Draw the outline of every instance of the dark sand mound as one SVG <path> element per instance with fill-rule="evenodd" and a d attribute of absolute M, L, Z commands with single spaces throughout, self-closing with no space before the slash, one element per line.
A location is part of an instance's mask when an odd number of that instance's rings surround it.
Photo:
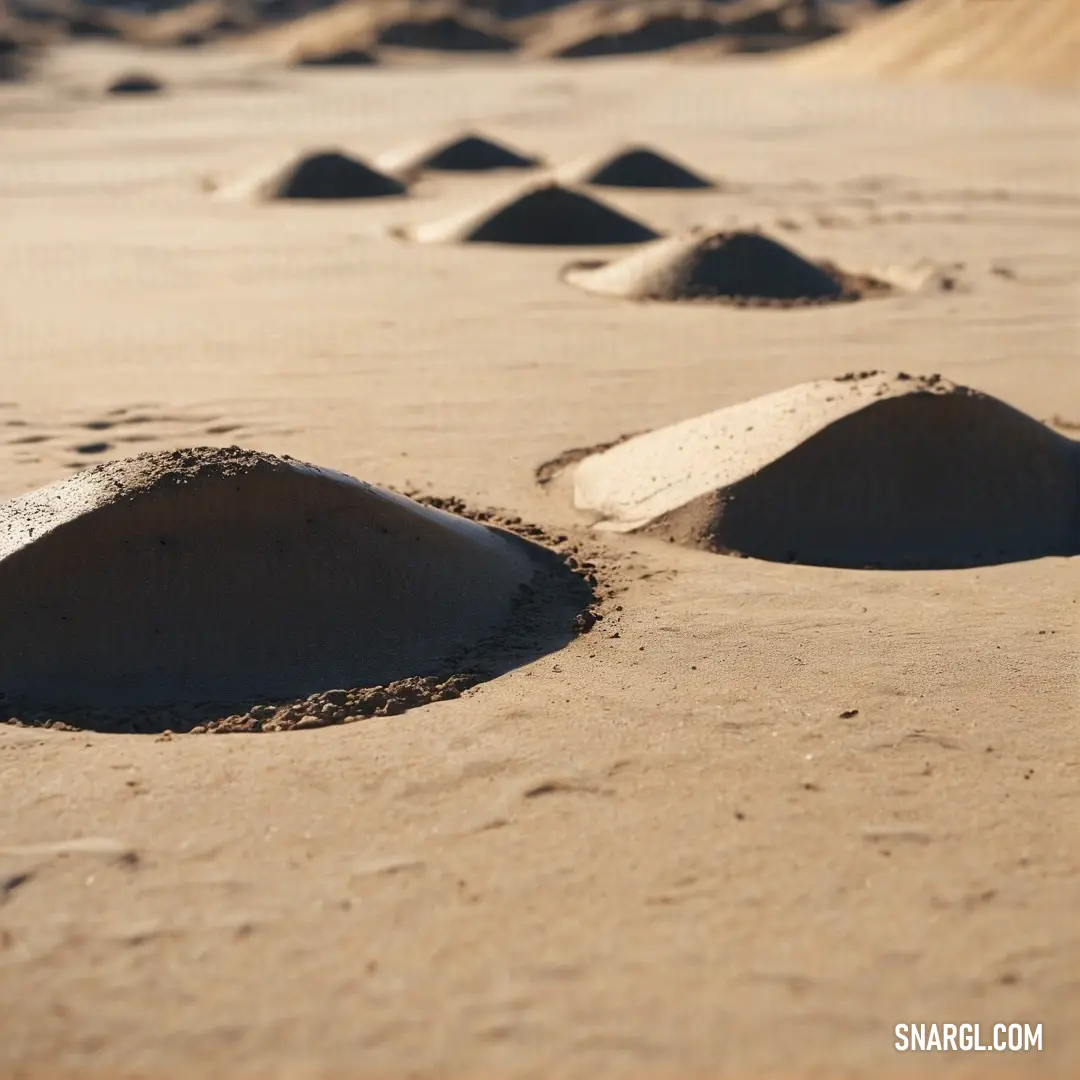
<path fill-rule="evenodd" d="M 540 159 L 522 154 L 512 148 L 479 133 L 471 131 L 432 143 L 428 142 L 406 147 L 380 156 L 376 161 L 379 167 L 390 174 L 413 179 L 427 172 L 487 172 L 506 169 L 513 170 L 533 168 L 541 164 Z"/>
<path fill-rule="evenodd" d="M 697 232 L 660 240 L 624 258 L 610 262 L 578 262 L 564 269 L 562 279 L 586 291 L 644 301 L 715 300 L 751 304 L 794 305 L 848 301 L 892 291 L 888 285 L 872 278 L 847 274 L 828 264 L 817 265 L 784 246 L 756 232 Z"/>
<path fill-rule="evenodd" d="M 574 475 L 576 506 L 597 513 L 602 528 L 645 532 L 689 546 L 770 560 L 852 568 L 927 569 L 967 567 L 1080 552 L 1080 445 L 996 399 L 933 376 L 926 379 L 871 373 L 799 386 L 630 439 L 581 463 Z"/>
<path fill-rule="evenodd" d="M 362 161 L 334 149 L 307 153 L 270 167 L 221 188 L 220 193 L 223 198 L 266 200 L 336 200 L 378 198 L 403 195 L 407 189 L 399 180 L 385 175 Z"/>
<path fill-rule="evenodd" d="M 691 190 L 713 188 L 715 184 L 677 161 L 646 146 L 629 146 L 609 153 L 599 158 L 593 158 L 559 169 L 559 175 L 568 182 L 612 187 Z"/>
<path fill-rule="evenodd" d="M 583 193 L 551 183 L 525 189 L 494 203 L 451 218 L 421 226 L 404 234 L 421 242 L 465 242 L 559 246 L 590 246 L 632 244 L 654 239 L 659 235 L 645 225 Z"/>
<path fill-rule="evenodd" d="M 0 506 L 0 690 L 9 700 L 96 707 L 265 700 L 343 687 L 376 686 L 443 671 L 457 654 L 495 636 L 522 644 L 523 598 L 532 588 L 546 597 L 559 590 L 549 571 L 554 555 L 523 540 L 331 471 L 261 453 L 203 448 L 150 454 L 99 465 L 66 481 Z"/>
<path fill-rule="evenodd" d="M 107 85 L 106 92 L 113 95 L 131 95 L 152 94 L 161 92 L 164 87 L 163 83 L 150 73 L 133 72 L 119 76 Z"/>
<path fill-rule="evenodd" d="M 511 52 L 517 48 L 517 42 L 501 33 L 493 21 L 463 10 L 426 11 L 422 9 L 407 16 L 380 22 L 376 31 L 377 40 L 383 45 L 434 51 L 462 51 Z"/>
<path fill-rule="evenodd" d="M 370 51 L 366 49 L 346 47 L 325 52 L 314 51 L 309 53 L 300 53 L 292 59 L 293 65 L 301 67 L 365 67 L 377 64 L 377 57 Z"/>
<path fill-rule="evenodd" d="M 1080 88 L 1080 4 L 1075 0 L 912 0 L 869 20 L 851 32 L 826 43 L 805 48 L 790 56 L 790 63 L 799 69 L 846 75 L 903 76 L 1011 83 L 1053 87 Z"/>

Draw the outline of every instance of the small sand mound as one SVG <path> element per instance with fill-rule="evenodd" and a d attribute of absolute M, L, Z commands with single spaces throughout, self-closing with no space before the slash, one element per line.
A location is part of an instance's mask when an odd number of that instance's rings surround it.
<path fill-rule="evenodd" d="M 139 72 L 132 72 L 119 76 L 107 85 L 106 92 L 113 95 L 135 95 L 160 93 L 163 89 L 163 83 L 153 75 Z"/>
<path fill-rule="evenodd" d="M 656 238 L 658 234 L 648 227 L 584 193 L 551 182 L 517 191 L 508 197 L 453 217 L 407 230 L 403 234 L 420 242 L 465 242 L 557 246 L 595 246 L 639 243 Z"/>
<path fill-rule="evenodd" d="M 397 179 L 387 176 L 360 160 L 335 149 L 297 155 L 283 163 L 270 166 L 219 189 L 221 198 L 266 201 L 290 199 L 297 200 L 336 200 L 378 198 L 403 195 L 407 188 Z"/>
<path fill-rule="evenodd" d="M 375 686 L 438 673 L 449 657 L 510 625 L 548 553 L 522 540 L 328 470 L 251 451 L 202 448 L 148 454 L 100 465 L 61 483 L 0 505 L 0 693 L 17 700 L 99 707 L 296 697 L 333 687 Z"/>
<path fill-rule="evenodd" d="M 819 46 L 810 46 L 792 55 L 788 62 L 800 69 L 852 75 L 891 75 L 1017 83 L 1050 87 L 1080 87 L 1080 4 L 1075 0 L 914 0 L 880 15 L 847 34 Z"/>
<path fill-rule="evenodd" d="M 642 301 L 716 300 L 750 304 L 792 305 L 846 301 L 890 291 L 884 283 L 843 273 L 830 265 L 816 265 L 776 241 L 755 232 L 707 232 L 699 230 L 686 235 L 662 239 L 624 258 L 609 262 L 577 262 L 563 269 L 563 280 L 589 292 Z"/>
<path fill-rule="evenodd" d="M 432 143 L 426 142 L 406 147 L 380 156 L 376 161 L 380 168 L 393 175 L 414 179 L 426 172 L 487 172 L 506 169 L 511 170 L 535 168 L 542 162 L 537 158 L 525 155 L 479 133 L 471 131 Z"/>
<path fill-rule="evenodd" d="M 853 568 L 953 568 L 1080 553 L 1080 445 L 996 399 L 941 379 L 867 373 L 802 385 L 638 436 L 583 461 L 574 473 L 576 507 L 597 513 L 601 529 L 645 532 L 689 546 L 771 560 Z"/>
<path fill-rule="evenodd" d="M 300 67 L 367 67 L 377 64 L 377 57 L 370 50 L 352 47 L 322 51 L 301 52 L 291 58 L 292 65 Z"/>
<path fill-rule="evenodd" d="M 592 157 L 559 169 L 559 177 L 570 183 L 629 188 L 664 189 L 707 189 L 715 187 L 712 182 L 679 162 L 646 146 L 629 146 L 611 152 L 599 158 Z"/>

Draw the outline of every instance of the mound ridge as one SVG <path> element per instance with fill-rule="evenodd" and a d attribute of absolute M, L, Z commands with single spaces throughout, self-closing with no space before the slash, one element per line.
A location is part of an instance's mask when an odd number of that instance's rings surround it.
<path fill-rule="evenodd" d="M 403 195 L 407 187 L 398 179 L 385 175 L 361 160 L 332 148 L 298 154 L 281 163 L 275 164 L 222 188 L 219 193 L 225 198 L 271 201 L 287 199 L 310 200 L 361 199 Z"/>
<path fill-rule="evenodd" d="M 517 43 L 501 33 L 494 21 L 483 18 L 481 14 L 447 6 L 442 9 L 429 10 L 422 8 L 398 18 L 380 22 L 376 31 L 376 37 L 380 44 L 421 50 L 479 52 L 509 52 L 517 49 Z"/>
<path fill-rule="evenodd" d="M 562 271 L 564 281 L 590 292 L 642 301 L 718 300 L 731 302 L 789 304 L 834 302 L 857 299 L 864 294 L 889 291 L 884 283 L 847 274 L 828 264 L 817 265 L 769 237 L 753 231 L 717 232 L 695 230 L 688 234 L 662 239 L 623 258 L 609 262 L 572 262 Z"/>
<path fill-rule="evenodd" d="M 421 143 L 386 153 L 377 159 L 378 166 L 389 173 L 411 179 L 429 171 L 440 172 L 485 172 L 507 169 L 529 169 L 541 164 L 539 159 L 521 153 L 478 132 L 468 131 L 438 141 Z"/>
<path fill-rule="evenodd" d="M 713 183 L 677 161 L 646 146 L 627 146 L 611 152 L 601 157 L 589 159 L 566 167 L 559 172 L 560 177 L 571 183 L 628 188 L 698 190 L 714 188 Z"/>
<path fill-rule="evenodd" d="M 508 624 L 545 551 L 517 538 L 326 469 L 251 451 L 200 448 L 147 454 L 104 464 L 0 506 L 0 688 L 8 697 L 91 707 L 298 696 L 333 687 L 378 685 L 437 673 L 447 656 Z"/>
<path fill-rule="evenodd" d="M 867 373 L 801 385 L 638 436 L 583 460 L 574 473 L 574 505 L 597 515 L 599 528 L 650 533 L 688 546 L 776 561 L 853 568 L 926 569 L 967 567 L 1043 557 L 1080 554 L 1080 458 L 1078 444 L 995 398 L 941 379 Z"/>
<path fill-rule="evenodd" d="M 479 242 L 507 244 L 562 246 L 594 246 L 632 244 L 654 239 L 658 236 L 651 228 L 582 192 L 554 183 L 546 183 L 525 188 L 494 202 L 450 218 L 420 226 L 406 234 L 421 242 Z"/>

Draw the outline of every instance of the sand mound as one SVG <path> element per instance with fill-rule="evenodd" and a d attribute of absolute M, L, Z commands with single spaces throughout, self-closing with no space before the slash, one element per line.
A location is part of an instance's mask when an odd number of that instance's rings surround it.
<path fill-rule="evenodd" d="M 295 55 L 291 60 L 294 65 L 304 67 L 365 67 L 377 64 L 377 57 L 370 51 L 366 49 L 347 47 L 325 51 L 314 50 L 310 52 L 302 52 Z"/>
<path fill-rule="evenodd" d="M 576 507 L 599 514 L 600 526 L 618 531 L 644 531 L 685 545 L 773 560 L 842 567 L 919 568 L 965 567 L 1080 552 L 1080 445 L 996 399 L 940 379 L 869 373 L 802 385 L 638 436 L 583 461 L 574 473 Z"/>
<path fill-rule="evenodd" d="M 508 52 L 517 49 L 517 42 L 501 33 L 497 23 L 477 13 L 460 10 L 453 5 L 428 11 L 426 6 L 406 16 L 380 21 L 376 33 L 378 41 L 384 45 L 415 49 L 439 51 L 469 51 Z"/>
<path fill-rule="evenodd" d="M 403 195 L 407 189 L 401 182 L 336 149 L 329 149 L 295 156 L 285 162 L 270 166 L 220 188 L 219 193 L 222 198 L 266 201 L 287 199 L 304 200 L 335 200 L 376 198 Z"/>
<path fill-rule="evenodd" d="M 584 193 L 551 182 L 517 191 L 509 196 L 465 213 L 405 231 L 404 235 L 421 242 L 479 242 L 509 244 L 562 246 L 580 246 L 632 244 L 654 239 L 659 235 L 646 226 Z"/>
<path fill-rule="evenodd" d="M 152 74 L 137 72 L 122 74 L 107 85 L 106 92 L 115 95 L 132 95 L 157 93 L 163 90 L 163 83 Z"/>
<path fill-rule="evenodd" d="M 673 189 L 708 189 L 715 186 L 711 181 L 697 174 L 681 163 L 646 146 L 627 146 L 598 157 L 591 157 L 559 169 L 559 177 L 570 183 L 630 188 Z"/>
<path fill-rule="evenodd" d="M 908 3 L 880 15 L 842 37 L 798 51 L 787 61 L 799 68 L 840 74 L 903 75 L 1080 88 L 1080 4 L 1073 0 L 912 0 Z"/>
<path fill-rule="evenodd" d="M 510 619 L 544 552 L 523 541 L 328 470 L 251 451 L 201 448 L 143 455 L 102 465 L 0 507 L 0 690 L 12 698 L 90 706 L 267 699 L 341 687 L 381 685 L 409 677 L 434 674 L 453 651 L 474 644 Z"/>
<path fill-rule="evenodd" d="M 559 58 L 583 58 L 655 51 L 715 37 L 724 32 L 724 24 L 716 17 L 716 7 L 705 0 L 650 0 L 650 2 L 614 5 L 603 3 L 573 5 L 553 13 L 547 20 L 547 28 L 532 35 L 527 50 L 533 56 Z"/>
<path fill-rule="evenodd" d="M 563 269 L 563 280 L 589 292 L 643 301 L 718 300 L 748 303 L 798 304 L 845 301 L 890 291 L 887 285 L 869 278 L 846 274 L 827 264 L 816 265 L 781 244 L 755 232 L 709 232 L 697 230 L 685 235 L 663 239 L 623 258 L 609 262 L 576 262 Z"/>
<path fill-rule="evenodd" d="M 476 132 L 466 132 L 440 141 L 420 143 L 381 155 L 376 162 L 380 168 L 391 174 L 413 180 L 428 171 L 443 172 L 485 172 L 506 169 L 528 169 L 542 164 L 538 158 L 528 156 Z"/>

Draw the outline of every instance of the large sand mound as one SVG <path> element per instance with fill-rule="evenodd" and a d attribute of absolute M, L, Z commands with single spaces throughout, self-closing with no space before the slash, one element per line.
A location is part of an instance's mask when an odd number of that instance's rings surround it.
<path fill-rule="evenodd" d="M 840 38 L 799 51 L 787 61 L 802 69 L 849 74 L 902 75 L 1026 83 L 1045 86 L 1080 87 L 1080 4 L 1075 0 L 914 0 L 879 16 Z"/>
<path fill-rule="evenodd" d="M 1080 552 L 1080 457 L 1077 444 L 994 398 L 940 379 L 870 373 L 801 385 L 629 439 L 581 462 L 574 474 L 575 506 L 598 514 L 600 526 L 619 531 L 644 531 L 691 546 L 772 560 L 843 567 L 920 568 L 964 567 Z"/>
<path fill-rule="evenodd" d="M 487 172 L 506 169 L 511 170 L 533 168 L 541 164 L 540 159 L 523 154 L 478 132 L 468 131 L 434 142 L 424 142 L 381 154 L 375 163 L 385 172 L 412 180 L 427 172 Z"/>
<path fill-rule="evenodd" d="M 559 169 L 559 177 L 570 183 L 630 188 L 673 189 L 708 189 L 714 186 L 712 182 L 678 161 L 647 146 L 625 146 L 598 157 L 592 156 Z"/>
<path fill-rule="evenodd" d="M 10 697 L 61 704 L 100 706 L 250 700 L 343 687 L 377 685 L 437 671 L 453 651 L 476 643 L 508 620 L 546 553 L 518 539 L 328 470 L 255 452 L 201 448 L 141 455 L 103 465 L 0 506 L 0 689 Z"/>
<path fill-rule="evenodd" d="M 407 188 L 396 178 L 387 176 L 358 159 L 332 148 L 327 150 L 307 152 L 266 167 L 238 180 L 219 187 L 218 192 L 222 198 L 267 201 L 288 199 L 309 200 L 363 199 L 403 195 Z M 209 186 L 218 187 L 212 180 Z"/>
<path fill-rule="evenodd" d="M 658 234 L 648 227 L 584 193 L 551 182 L 522 189 L 494 202 L 452 217 L 403 231 L 404 235 L 421 242 L 480 242 L 506 244 L 564 246 L 593 246 L 631 244 L 655 239 Z"/>
<path fill-rule="evenodd" d="M 563 280 L 590 292 L 642 301 L 719 300 L 740 303 L 767 303 L 787 305 L 844 301 L 889 291 L 889 287 L 870 278 L 847 274 L 828 264 L 815 264 L 788 248 L 756 232 L 711 232 L 696 230 L 686 235 L 662 239 L 620 259 L 609 262 L 588 261 L 571 264 L 563 270 Z"/>

